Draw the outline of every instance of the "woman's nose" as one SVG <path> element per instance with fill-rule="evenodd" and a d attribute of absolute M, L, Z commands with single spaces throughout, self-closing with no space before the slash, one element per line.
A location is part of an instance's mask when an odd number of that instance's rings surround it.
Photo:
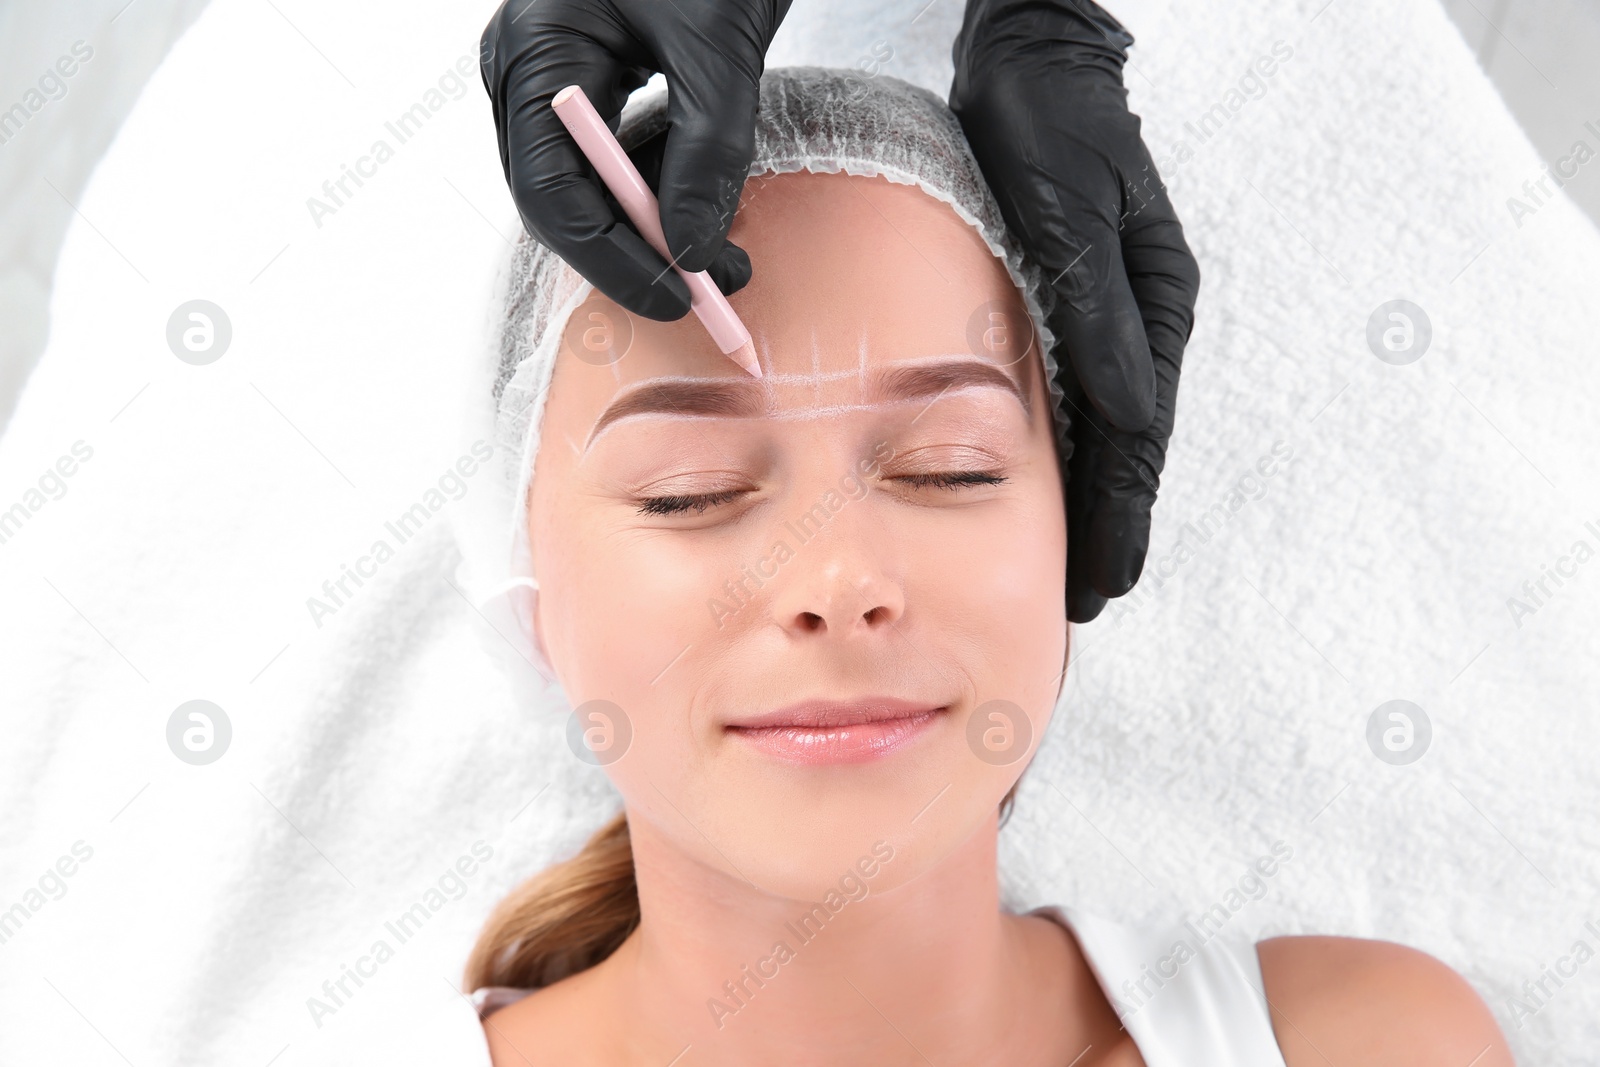
<path fill-rule="evenodd" d="M 901 559 L 886 528 L 871 514 L 871 494 L 861 500 L 850 500 L 823 525 L 808 531 L 789 531 L 793 555 L 784 565 L 770 607 L 774 622 L 798 639 L 818 635 L 837 640 L 875 639 L 877 635 L 889 633 L 905 612 L 905 593 L 900 573 Z M 799 544 L 799 534 L 808 534 Z"/>

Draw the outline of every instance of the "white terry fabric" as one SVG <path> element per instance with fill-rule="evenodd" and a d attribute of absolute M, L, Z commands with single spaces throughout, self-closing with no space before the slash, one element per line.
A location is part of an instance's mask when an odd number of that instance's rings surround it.
<path fill-rule="evenodd" d="M 431 1063 L 458 1032 L 460 967 L 483 917 L 513 884 L 578 846 L 617 805 L 604 774 L 569 757 L 560 703 L 521 705 L 478 649 L 447 517 L 485 485 L 478 469 L 460 500 L 438 483 L 467 451 L 444 404 L 476 357 L 494 273 L 516 231 L 480 89 L 451 97 L 319 229 L 305 203 L 467 56 L 493 6 L 397 2 L 377 21 L 365 4 L 214 1 L 159 69 L 82 197 L 56 275 L 51 341 L 0 444 L 2 515 L 81 437 L 95 453 L 1 545 L 0 914 L 27 912 L 0 947 L 0 1061 L 88 1062 L 207 1064 Z M 1134 31 L 1130 94 L 1205 273 L 1146 575 L 1132 597 L 1076 631 L 1066 700 L 1026 778 L 1000 846 L 1009 906 L 1061 900 L 1125 924 L 1224 907 L 1242 937 L 1313 931 L 1380 937 L 1423 947 L 1463 972 L 1491 1004 L 1521 1063 L 1581 1062 L 1600 1041 L 1600 992 L 1587 967 L 1556 984 L 1597 914 L 1599 827 L 1595 566 L 1584 562 L 1517 625 L 1505 603 L 1600 524 L 1594 477 L 1600 235 L 1563 199 L 1525 199 L 1542 166 L 1434 0 L 1201 1 Z M 881 39 L 895 49 L 883 72 L 944 91 L 957 4 L 798 2 L 778 62 L 853 66 Z M 1409 768 L 1379 763 L 1363 739 L 1371 710 L 1394 696 L 1417 701 L 1434 721 L 1432 749 Z M 318 629 L 305 602 L 416 504 L 432 517 Z M 228 308 L 234 347 L 210 368 L 178 364 L 163 339 L 169 314 L 197 296 Z M 233 747 L 206 768 L 175 760 L 162 735 L 173 708 L 201 696 L 228 709 Z M 1409 367 L 1380 363 L 1364 337 L 1373 310 L 1400 296 L 1427 308 L 1433 345 Z M 306 1001 L 386 939 L 396 952 L 318 1027 Z M 58 895 L 38 882 L 80 838 L 94 849 Z M 460 891 L 443 876 L 480 838 L 493 852 Z M 1226 521 L 1177 560 L 1179 536 L 1217 505 Z M 1273 876 L 1238 887 L 1276 839 L 1294 850 Z M 384 926 L 420 902 L 430 919 L 402 945 Z M 1279 39 L 1294 50 L 1269 76 L 1245 77 Z M 1280 439 L 1294 455 L 1267 478 L 1255 466 Z"/>
<path fill-rule="evenodd" d="M 1111 1001 L 1147 1067 L 1286 1067 L 1272 1027 L 1255 944 L 1226 927 L 1214 935 L 1175 924 L 1169 928 L 1135 928 L 1065 905 L 1042 905 L 1027 912 L 1054 920 L 1072 933 L 1103 992 Z M 490 1060 L 481 1020 L 532 992 L 505 987 L 485 987 L 474 991 L 458 1012 L 460 1048 L 450 1061 L 458 1067 L 488 1067 Z M 1179 943 L 1194 954 L 1174 952 Z"/>
<path fill-rule="evenodd" d="M 1044 363 L 1059 448 L 1067 425 L 1046 316 L 1053 298 L 1039 267 L 1024 256 L 1010 233 L 956 120 L 940 96 L 891 76 L 814 67 L 768 68 L 762 80 L 750 176 L 806 171 L 876 177 L 915 187 L 946 204 L 978 232 L 1022 294 Z M 476 496 L 456 525 L 464 554 L 458 581 L 471 596 L 480 615 L 498 627 L 485 635 L 485 646 L 530 693 L 555 678 L 534 631 L 538 592 L 527 536 L 529 491 L 540 441 L 540 424 L 564 330 L 572 314 L 594 289 L 547 248 L 524 233 L 502 275 L 495 303 L 505 311 L 496 343 L 488 348 L 486 381 L 493 397 L 480 424 L 469 427 L 469 436 L 491 440 L 499 455 L 489 490 Z M 616 135 L 629 151 L 666 129 L 666 93 L 660 91 L 631 100 Z"/>
<path fill-rule="evenodd" d="M 964 13 L 964 0 L 890 0 L 866 5 L 848 0 L 796 0 L 768 49 L 768 67 L 816 65 L 854 69 L 871 75 L 888 74 L 923 87 L 946 98 L 954 75 L 951 48 Z M 1141 42 L 1146 34 L 1161 36 L 1174 0 L 1117 0 L 1099 4 Z M 1132 81 L 1137 81 L 1142 52 L 1134 52 Z"/>

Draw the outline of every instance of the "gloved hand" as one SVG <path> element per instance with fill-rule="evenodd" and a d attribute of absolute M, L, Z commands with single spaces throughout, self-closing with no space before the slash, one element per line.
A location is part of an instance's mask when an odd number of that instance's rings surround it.
<path fill-rule="evenodd" d="M 1058 380 L 1072 408 L 1067 488 L 1069 547 L 1067 605 L 1069 619 L 1078 623 L 1096 618 L 1108 599 L 1126 594 L 1137 581 L 1148 549 L 1150 518 L 1173 424 L 1181 360 L 1191 330 L 1200 272 L 1140 133 L 1140 120 L 1127 109 L 1122 73 L 1132 36 L 1092 0 L 969 0 L 954 50 L 955 76 L 949 99 L 1010 227 L 1050 280 L 1057 301 L 1048 323 L 1058 339 Z"/>
<path fill-rule="evenodd" d="M 657 71 L 666 74 L 670 87 L 668 118 L 672 126 L 660 153 L 658 194 L 664 233 L 677 265 L 689 271 L 706 270 L 726 294 L 744 287 L 752 272 L 747 254 L 725 241 L 753 153 L 759 82 L 768 46 L 792 0 L 505 0 L 481 35 L 480 66 L 493 107 L 503 168 L 525 227 L 604 293 L 631 312 L 656 320 L 680 319 L 690 309 L 690 293 L 681 278 L 628 224 L 625 214 L 597 177 L 548 104 L 556 92 L 572 83 L 580 86 L 614 131 L 627 96 Z"/>

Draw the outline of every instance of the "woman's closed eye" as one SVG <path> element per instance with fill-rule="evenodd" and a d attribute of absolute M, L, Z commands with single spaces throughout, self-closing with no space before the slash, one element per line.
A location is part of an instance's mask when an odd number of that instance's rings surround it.
<path fill-rule="evenodd" d="M 704 494 L 677 494 L 640 498 L 638 509 L 640 514 L 662 516 L 686 513 L 692 510 L 702 514 L 711 508 L 730 503 L 751 490 L 732 489 Z M 914 489 L 942 489 L 956 491 L 973 487 L 998 485 L 1007 481 L 1008 477 L 997 471 L 950 471 L 909 474 L 889 477 L 888 481 L 904 484 Z"/>
<path fill-rule="evenodd" d="M 955 472 L 941 472 L 900 476 L 892 480 L 907 482 L 918 487 L 959 488 L 983 485 L 998 485 L 1008 480 L 1006 476 L 994 471 L 959 471 Z"/>
<path fill-rule="evenodd" d="M 638 510 L 641 514 L 654 515 L 667 515 L 683 513 L 692 509 L 702 513 L 708 508 L 732 501 L 744 492 L 743 490 L 726 490 L 715 493 L 694 495 L 676 495 L 642 498 Z"/>

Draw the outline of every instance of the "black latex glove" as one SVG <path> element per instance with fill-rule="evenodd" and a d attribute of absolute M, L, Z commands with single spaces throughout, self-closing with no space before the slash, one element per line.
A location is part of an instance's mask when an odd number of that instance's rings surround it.
<path fill-rule="evenodd" d="M 505 0 L 482 34 L 480 66 L 493 107 L 503 168 L 525 227 L 606 295 L 631 312 L 656 320 L 680 319 L 691 307 L 687 285 L 630 225 L 550 107 L 552 96 L 566 85 L 578 84 L 614 131 L 627 96 L 657 71 L 668 79 L 670 131 L 661 150 L 658 196 L 664 233 L 677 265 L 689 271 L 707 270 L 725 294 L 743 288 L 752 273 L 747 254 L 726 240 L 754 149 L 754 126 L 766 50 L 792 0 Z"/>
<path fill-rule="evenodd" d="M 1050 280 L 1057 304 L 1048 321 L 1059 342 L 1055 351 L 1072 421 L 1067 446 L 1069 559 L 1067 581 L 1068 618 L 1078 623 L 1094 619 L 1109 599 L 1129 592 L 1140 575 L 1148 548 L 1150 518 L 1173 424 L 1181 359 L 1192 325 L 1200 273 L 1140 133 L 1140 120 L 1127 109 L 1122 71 L 1133 37 L 1090 0 L 969 0 L 953 53 L 956 74 L 949 99 L 1010 227 Z"/>

